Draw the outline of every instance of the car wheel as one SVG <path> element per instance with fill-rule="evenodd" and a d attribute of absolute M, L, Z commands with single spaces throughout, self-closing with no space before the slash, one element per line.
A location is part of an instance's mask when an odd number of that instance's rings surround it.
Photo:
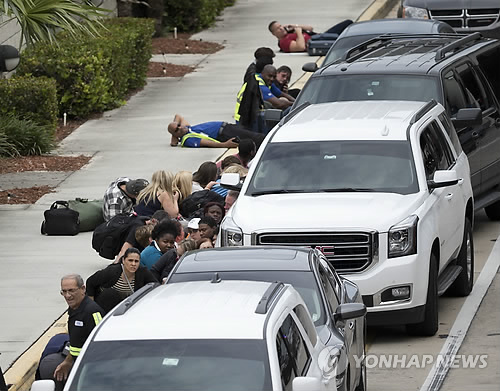
<path fill-rule="evenodd" d="M 484 208 L 487 216 L 490 220 L 496 221 L 500 220 L 500 201 L 498 201 L 494 203 Z"/>
<path fill-rule="evenodd" d="M 437 258 L 435 254 L 431 254 L 429 270 L 429 281 L 426 302 L 424 312 L 424 319 L 422 322 L 413 324 L 406 324 L 406 330 L 409 335 L 428 336 L 434 336 L 438 329 L 438 296 L 437 291 L 438 289 L 437 284 L 438 262 Z"/>
<path fill-rule="evenodd" d="M 464 236 L 463 241 L 457 260 L 457 265 L 462 267 L 462 271 L 450 287 L 449 290 L 450 293 L 458 296 L 465 296 L 469 295 L 472 289 L 474 280 L 474 250 L 472 229 L 470 221 L 466 217 L 465 223 Z"/>

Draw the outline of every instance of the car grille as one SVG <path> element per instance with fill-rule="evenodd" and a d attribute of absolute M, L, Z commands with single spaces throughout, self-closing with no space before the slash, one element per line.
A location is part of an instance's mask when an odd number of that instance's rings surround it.
<path fill-rule="evenodd" d="M 375 259 L 378 255 L 378 236 L 376 233 L 364 232 L 346 232 L 324 233 L 288 233 L 262 233 L 254 235 L 254 243 L 257 245 L 270 245 L 301 246 L 317 248 L 323 253 L 333 267 L 339 272 L 359 272 L 365 270 Z"/>
<path fill-rule="evenodd" d="M 499 20 L 500 9 L 496 8 L 492 9 L 466 9 L 444 10 L 429 10 L 432 19 L 439 20 L 447 23 L 454 28 L 468 28 L 487 27 L 493 24 Z"/>

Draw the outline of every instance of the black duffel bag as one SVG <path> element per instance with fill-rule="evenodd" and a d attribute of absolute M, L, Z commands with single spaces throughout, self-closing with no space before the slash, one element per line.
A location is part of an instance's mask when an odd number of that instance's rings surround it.
<path fill-rule="evenodd" d="M 67 201 L 55 201 L 50 208 L 44 212 L 44 220 L 41 226 L 41 233 L 45 235 L 75 235 L 79 233 L 79 214 L 77 211 L 70 209 Z"/>

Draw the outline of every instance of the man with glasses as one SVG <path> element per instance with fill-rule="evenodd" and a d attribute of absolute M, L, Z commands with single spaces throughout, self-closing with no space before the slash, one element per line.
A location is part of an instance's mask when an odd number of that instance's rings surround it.
<path fill-rule="evenodd" d="M 61 364 L 58 365 L 54 372 L 54 379 L 58 381 L 65 381 L 68 377 L 70 371 L 75 360 L 79 354 L 86 340 L 95 326 L 99 323 L 104 315 L 102 308 L 87 296 L 84 282 L 81 276 L 77 274 L 70 274 L 61 278 L 61 294 L 65 299 L 68 305 L 68 329 L 70 346 L 69 347 L 69 353 Z"/>

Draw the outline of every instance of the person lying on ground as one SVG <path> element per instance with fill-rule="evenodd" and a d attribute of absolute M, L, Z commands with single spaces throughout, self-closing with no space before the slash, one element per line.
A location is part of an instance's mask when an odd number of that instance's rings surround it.
<path fill-rule="evenodd" d="M 282 51 L 287 53 L 294 52 L 305 52 L 307 49 L 306 43 L 310 40 L 312 36 L 318 34 L 313 31 L 313 27 L 309 25 L 292 24 L 284 25 L 281 24 L 277 21 L 272 21 L 268 27 L 269 31 L 278 39 L 278 45 Z M 346 27 L 353 23 L 351 20 L 345 20 L 339 23 L 329 29 L 324 33 L 340 35 Z"/>
<path fill-rule="evenodd" d="M 255 133 L 248 130 L 237 124 L 231 124 L 221 121 L 207 122 L 191 126 L 181 115 L 176 114 L 173 121 L 168 126 L 168 131 L 171 135 L 170 146 L 176 146 L 180 143 L 183 147 L 201 147 L 224 148 L 237 148 L 239 140 L 248 139 L 252 139 L 259 148 L 264 139 L 265 135 Z"/>
<path fill-rule="evenodd" d="M 259 82 L 259 86 L 261 91 L 264 102 L 267 102 L 271 104 L 273 108 L 283 110 L 294 104 L 295 99 L 292 96 L 278 89 L 273 83 L 276 77 L 277 72 L 276 68 L 272 65 L 266 65 L 263 69 L 261 74 L 256 74 L 256 77 Z"/>

